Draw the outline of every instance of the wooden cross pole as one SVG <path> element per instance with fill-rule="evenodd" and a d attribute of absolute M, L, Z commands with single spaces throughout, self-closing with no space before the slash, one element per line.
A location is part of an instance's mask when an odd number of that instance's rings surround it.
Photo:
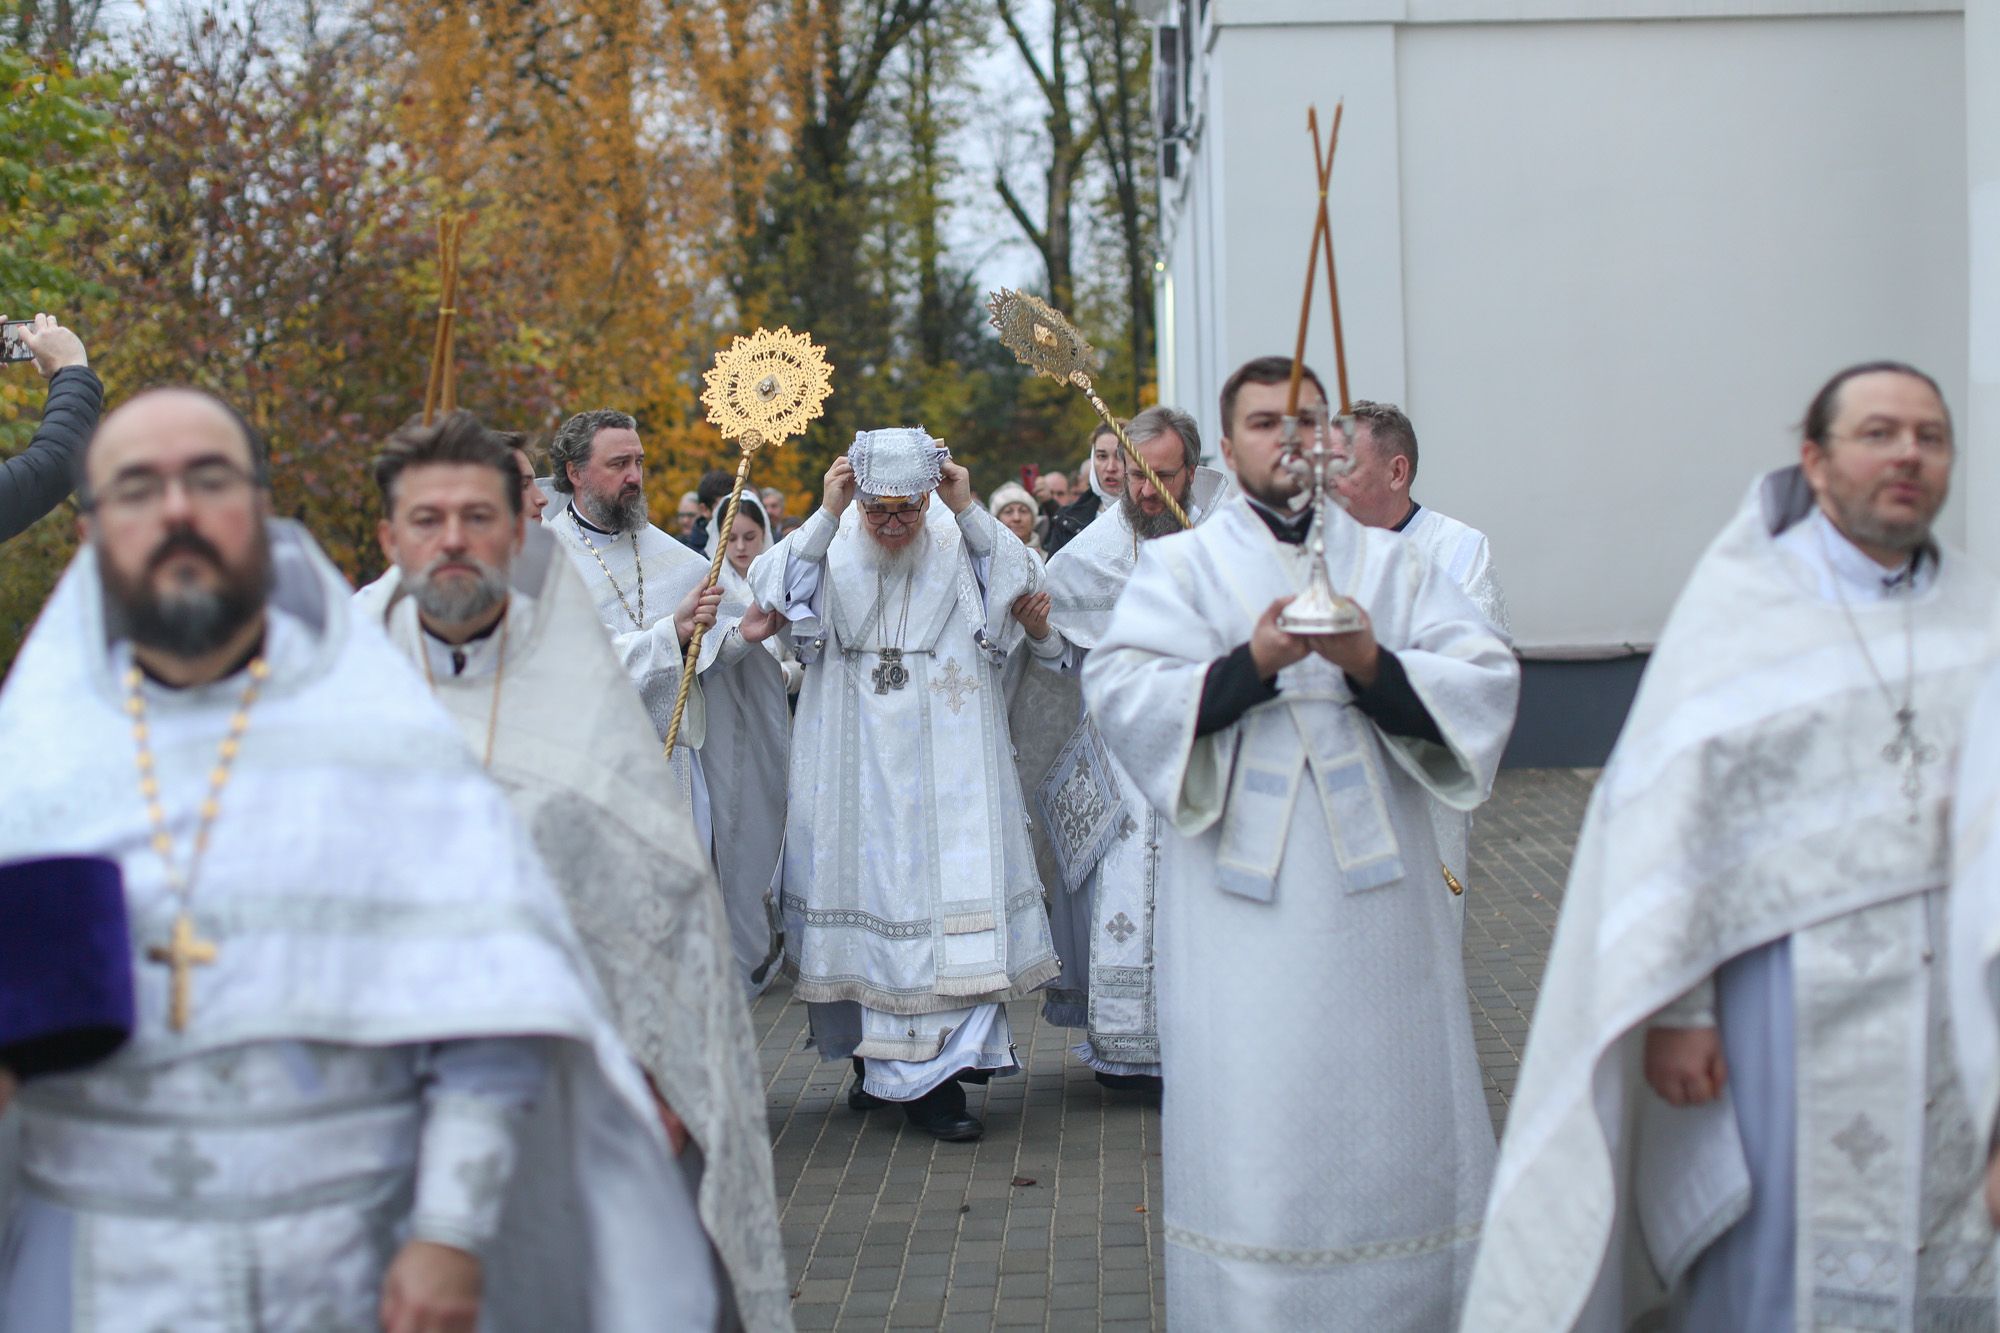
<path fill-rule="evenodd" d="M 450 412 L 456 409 L 455 324 L 459 269 L 460 245 L 467 215 L 457 213 L 441 216 L 438 221 L 440 296 L 437 325 L 429 368 L 422 421 L 429 427 L 439 411 Z"/>
<path fill-rule="evenodd" d="M 1308 271 L 1304 289 L 1287 400 L 1286 416 L 1295 417 L 1302 380 L 1310 307 L 1322 254 L 1329 274 L 1329 290 L 1339 398 L 1339 415 L 1347 416 L 1351 409 L 1328 202 L 1331 173 L 1345 101 L 1337 104 L 1323 156 L 1316 108 L 1309 108 L 1308 123 L 1312 139 L 1318 193 L 1315 223 L 1309 250 Z"/>

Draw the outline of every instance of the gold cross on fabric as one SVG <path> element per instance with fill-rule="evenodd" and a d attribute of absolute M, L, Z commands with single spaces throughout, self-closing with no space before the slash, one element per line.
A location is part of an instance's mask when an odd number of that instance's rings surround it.
<path fill-rule="evenodd" d="M 186 1030 L 191 1008 L 191 976 L 194 965 L 213 965 L 218 955 L 214 941 L 202 939 L 197 935 L 191 917 L 184 912 L 176 916 L 168 944 L 152 946 L 146 952 L 149 961 L 167 966 L 170 970 L 169 1026 L 175 1033 Z"/>

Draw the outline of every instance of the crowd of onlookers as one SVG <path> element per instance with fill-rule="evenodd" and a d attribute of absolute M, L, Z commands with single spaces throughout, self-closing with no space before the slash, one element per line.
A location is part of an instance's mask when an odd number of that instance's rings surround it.
<path fill-rule="evenodd" d="M 1089 443 L 1089 454 L 1075 473 L 1024 466 L 1020 482 L 1006 482 L 995 489 L 987 501 L 991 513 L 1044 559 L 1054 554 L 1092 522 L 1103 506 L 1123 494 L 1124 464 L 1115 430 L 1107 424 L 1094 431 Z"/>

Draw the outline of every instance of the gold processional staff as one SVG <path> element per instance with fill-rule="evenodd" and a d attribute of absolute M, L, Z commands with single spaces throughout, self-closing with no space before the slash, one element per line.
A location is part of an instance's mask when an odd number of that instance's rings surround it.
<path fill-rule="evenodd" d="M 737 336 L 727 348 L 717 350 L 712 368 L 705 372 L 701 400 L 708 410 L 706 418 L 724 437 L 738 442 L 742 457 L 716 534 L 715 551 L 703 588 L 715 586 L 754 453 L 767 444 L 775 447 L 802 433 L 822 412 L 825 399 L 831 394 L 831 366 L 808 335 L 782 327 L 775 331 L 759 329 L 749 336 Z M 670 756 L 681 725 L 706 626 L 697 624 L 689 641 L 663 751 Z"/>
<path fill-rule="evenodd" d="M 1094 390 L 1090 372 L 1100 366 L 1101 357 L 1063 315 L 1035 296 L 1003 288 L 989 296 L 988 308 L 1003 345 L 1016 354 L 1017 360 L 1040 374 L 1081 389 L 1105 423 L 1114 431 L 1128 459 L 1154 488 L 1182 528 L 1191 526 L 1184 511 L 1132 444 L 1122 425 Z"/>

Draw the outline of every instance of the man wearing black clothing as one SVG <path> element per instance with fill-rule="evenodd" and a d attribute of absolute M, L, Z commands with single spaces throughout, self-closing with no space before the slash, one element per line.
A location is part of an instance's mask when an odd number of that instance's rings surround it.
<path fill-rule="evenodd" d="M 34 356 L 34 365 L 50 382 L 41 420 L 27 449 L 0 464 L 0 540 L 13 538 L 55 507 L 74 489 L 83 447 L 94 431 L 103 405 L 103 384 L 88 366 L 85 348 L 79 338 L 50 315 L 40 313 L 22 339 Z"/>

